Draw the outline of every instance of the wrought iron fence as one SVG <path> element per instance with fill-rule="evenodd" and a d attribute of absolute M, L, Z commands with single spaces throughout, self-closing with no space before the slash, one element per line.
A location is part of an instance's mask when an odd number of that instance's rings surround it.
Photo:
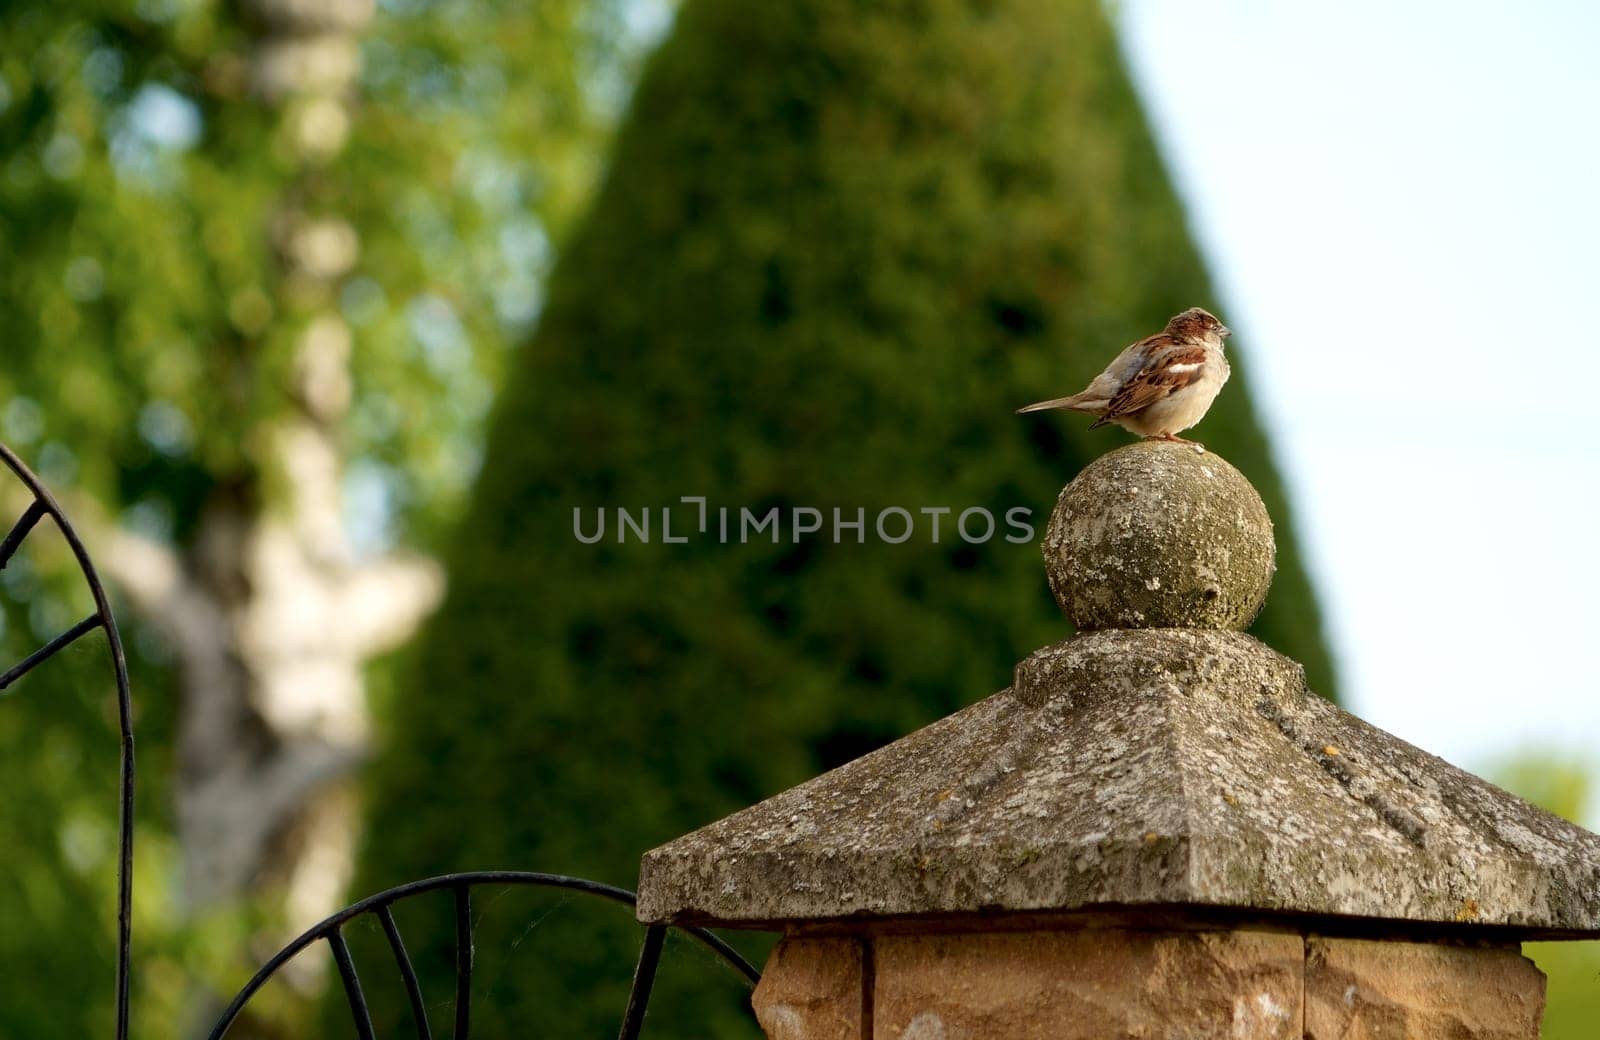
<path fill-rule="evenodd" d="M 342 931 L 348 923 L 366 914 L 376 917 L 386 937 L 405 990 L 419 1040 L 433 1040 L 420 983 L 392 910 L 395 903 L 428 893 L 449 891 L 456 907 L 454 1037 L 464 1040 L 469 1036 L 474 958 L 471 894 L 474 888 L 487 885 L 556 888 L 593 896 L 630 907 L 635 904 L 634 892 L 584 879 L 560 875 L 513 871 L 488 871 L 446 875 L 397 886 L 344 908 L 304 932 L 268 961 L 234 998 L 210 1034 L 210 1040 L 221 1040 L 251 998 L 284 965 L 318 941 L 328 942 L 360 1040 L 373 1040 L 375 1034 L 358 973 Z M 650 925 L 645 933 L 619 1035 L 624 1040 L 631 1040 L 640 1034 L 664 943 L 667 926 Z M 758 971 L 720 938 L 701 928 L 684 928 L 684 932 L 707 947 L 752 984 L 760 980 Z"/>
<path fill-rule="evenodd" d="M 556 874 L 509 870 L 460 873 L 419 880 L 377 893 L 334 913 L 295 938 L 269 959 L 235 996 L 209 1034 L 211 1040 L 222 1040 L 260 989 L 298 955 L 321 941 L 328 943 L 359 1038 L 374 1040 L 374 1027 L 358 971 L 343 933 L 346 925 L 368 914 L 376 918 L 387 940 L 406 995 L 419 1040 L 433 1040 L 420 982 L 392 910 L 396 904 L 423 895 L 447 892 L 453 897 L 455 912 L 454 1040 L 469 1040 L 474 963 L 472 891 L 487 885 L 561 889 L 632 907 L 636 902 L 634 892 L 594 881 Z M 108 596 L 82 539 L 46 485 L 10 448 L 0 443 L 0 458 L 33 497 L 30 503 L 0 543 L 0 570 L 4 569 L 44 518 L 50 518 L 68 545 L 93 598 L 95 610 L 0 675 L 0 694 L 41 664 L 96 629 L 105 632 L 116 686 L 120 747 L 119 804 L 119 853 L 117 861 L 117 926 L 114 1037 L 126 1040 L 129 1033 L 135 772 L 131 689 L 122 642 Z M 635 1040 L 641 1034 L 669 926 L 654 924 L 643 927 L 643 938 L 619 1032 L 619 1040 Z M 760 973 L 723 940 L 703 928 L 685 927 L 678 929 L 706 947 L 753 986 Z"/>
<path fill-rule="evenodd" d="M 95 608 L 92 613 L 0 675 L 0 691 L 5 691 L 23 676 L 93 630 L 101 629 L 106 635 L 115 678 L 121 751 L 119 786 L 119 847 L 117 885 L 117 939 L 115 993 L 115 1040 L 126 1040 L 128 1034 L 134 829 L 135 761 L 131 693 L 123 647 L 106 591 L 80 537 L 47 487 L 6 445 L 0 443 L 0 458 L 33 496 L 30 504 L 0 544 L 0 571 L 5 567 L 44 517 L 50 517 L 66 541 L 91 592 Z"/>

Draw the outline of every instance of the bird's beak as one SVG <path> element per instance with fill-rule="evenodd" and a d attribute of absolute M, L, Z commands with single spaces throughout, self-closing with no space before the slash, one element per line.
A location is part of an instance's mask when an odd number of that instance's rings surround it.
<path fill-rule="evenodd" d="M 1228 327 L 1219 325 L 1217 331 L 1219 337 L 1225 339 L 1231 336 L 1231 331 Z"/>

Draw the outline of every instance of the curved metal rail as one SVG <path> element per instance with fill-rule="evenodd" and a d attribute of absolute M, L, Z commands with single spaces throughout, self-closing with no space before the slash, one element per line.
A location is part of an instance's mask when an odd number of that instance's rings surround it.
<path fill-rule="evenodd" d="M 470 1032 L 471 986 L 474 961 L 470 890 L 480 886 L 522 886 L 564 889 L 598 897 L 630 907 L 635 906 L 635 894 L 625 889 L 571 876 L 521 871 L 485 871 L 443 875 L 394 887 L 352 904 L 306 930 L 265 963 L 233 999 L 209 1035 L 210 1040 L 221 1040 L 255 994 L 290 960 L 320 940 L 329 943 L 360 1040 L 373 1040 L 376 1034 L 354 962 L 343 934 L 345 925 L 366 913 L 378 917 L 405 987 L 418 1040 L 434 1040 L 419 982 L 391 909 L 396 902 L 427 893 L 449 889 L 455 900 L 456 939 L 455 1040 L 468 1040 Z M 620 1040 L 632 1040 L 639 1037 L 668 926 L 648 925 L 619 1034 Z M 753 985 L 761 974 L 721 938 L 701 928 L 686 927 L 681 930 L 704 945 Z"/>
<path fill-rule="evenodd" d="M 94 629 L 104 630 L 108 643 L 116 682 L 121 753 L 119 800 L 119 833 L 115 1026 L 115 1040 L 126 1040 L 128 1035 L 133 851 L 133 814 L 135 787 L 134 744 L 130 687 L 122 642 L 104 587 L 77 532 L 43 482 L 6 446 L 0 443 L 0 459 L 29 490 L 34 500 L 0 542 L 0 571 L 7 564 L 44 517 L 50 517 L 66 541 L 91 592 L 95 607 L 93 612 L 0 675 L 0 696 L 7 692 L 16 681 Z"/>

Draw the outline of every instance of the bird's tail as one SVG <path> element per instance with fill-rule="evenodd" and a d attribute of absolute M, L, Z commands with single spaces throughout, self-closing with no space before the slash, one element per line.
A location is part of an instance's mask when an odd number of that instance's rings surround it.
<path fill-rule="evenodd" d="M 1078 393 L 1070 396 L 1038 402 L 1017 409 L 1017 414 L 1022 414 L 1048 410 L 1063 409 L 1098 414 L 1104 411 L 1108 402 L 1103 398 L 1090 395 L 1086 393 Z"/>

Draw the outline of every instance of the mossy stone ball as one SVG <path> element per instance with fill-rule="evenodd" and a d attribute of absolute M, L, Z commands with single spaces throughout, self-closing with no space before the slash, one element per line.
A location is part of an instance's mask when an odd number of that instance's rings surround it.
<path fill-rule="evenodd" d="M 1276 564 L 1272 522 L 1257 491 L 1237 469 L 1216 455 L 1182 443 L 1147 441 L 1112 451 L 1090 464 L 1060 493 L 1042 545 L 1050 588 L 1061 608 L 1078 630 L 1158 628 L 1246 629 L 1263 606 Z"/>

